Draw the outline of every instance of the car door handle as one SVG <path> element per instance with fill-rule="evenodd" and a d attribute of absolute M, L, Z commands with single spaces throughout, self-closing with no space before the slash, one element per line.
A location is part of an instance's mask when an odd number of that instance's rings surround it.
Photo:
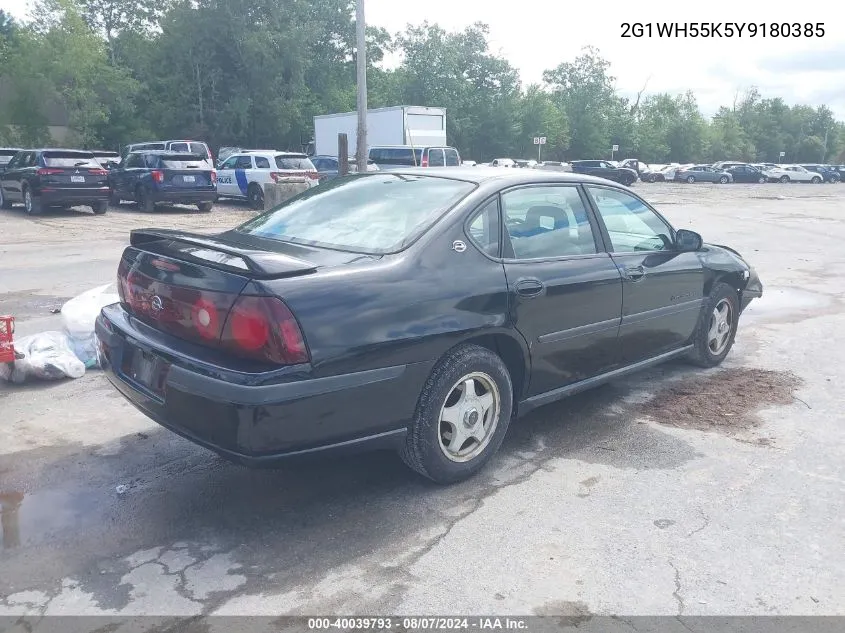
<path fill-rule="evenodd" d="M 522 297 L 530 298 L 540 295 L 544 290 L 544 285 L 539 279 L 524 279 L 516 282 L 516 289 L 518 294 Z"/>
<path fill-rule="evenodd" d="M 643 279 L 646 273 L 644 268 L 641 264 L 640 266 L 630 267 L 626 267 L 623 271 L 625 275 L 630 281 L 635 282 L 639 281 Z"/>

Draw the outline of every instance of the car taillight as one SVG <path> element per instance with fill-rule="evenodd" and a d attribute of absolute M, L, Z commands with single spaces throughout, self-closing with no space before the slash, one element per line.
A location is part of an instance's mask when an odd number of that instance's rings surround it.
<path fill-rule="evenodd" d="M 278 172 L 270 172 L 270 176 L 271 180 L 275 183 L 276 183 L 280 180 L 279 179 L 284 175 Z"/>
<path fill-rule="evenodd" d="M 39 168 L 36 173 L 40 176 L 52 175 L 56 175 L 64 173 L 64 170 L 61 169 Z"/>
<path fill-rule="evenodd" d="M 155 170 L 151 172 L 151 176 L 154 182 L 160 183 L 164 182 L 164 172 L 159 170 Z"/>
<path fill-rule="evenodd" d="M 234 353 L 282 365 L 297 364 L 307 362 L 309 357 L 300 328 L 293 315 L 288 308 L 280 299 L 272 297 L 240 296 L 230 311 L 221 338 L 221 345 Z"/>
<path fill-rule="evenodd" d="M 218 179 L 216 171 L 211 171 L 210 176 L 211 184 L 216 185 Z"/>
<path fill-rule="evenodd" d="M 96 168 L 94 169 L 90 169 L 89 168 L 88 173 L 92 175 L 104 176 L 108 175 L 108 171 L 104 169 L 100 168 Z"/>

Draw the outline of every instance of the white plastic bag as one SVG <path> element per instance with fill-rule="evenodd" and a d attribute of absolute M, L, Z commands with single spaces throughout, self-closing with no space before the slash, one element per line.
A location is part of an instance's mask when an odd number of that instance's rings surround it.
<path fill-rule="evenodd" d="M 20 338 L 14 342 L 15 351 L 24 355 L 23 359 L 16 360 L 13 365 L 0 363 L 0 378 L 14 383 L 21 383 L 30 378 L 53 380 L 69 377 L 76 378 L 83 376 L 85 372 L 84 363 L 76 357 L 70 346 L 64 332 L 51 331 Z"/>
<path fill-rule="evenodd" d="M 71 349 L 87 368 L 100 367 L 100 361 L 98 348 L 94 331 L 96 319 L 103 307 L 116 303 L 120 300 L 113 284 L 107 284 L 81 294 L 66 302 L 61 310 L 65 329 Z"/>

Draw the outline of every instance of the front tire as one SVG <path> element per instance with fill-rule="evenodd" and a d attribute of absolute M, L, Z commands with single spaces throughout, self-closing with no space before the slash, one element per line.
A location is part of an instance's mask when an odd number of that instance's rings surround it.
<path fill-rule="evenodd" d="M 482 469 L 499 448 L 507 431 L 512 413 L 513 391 L 510 375 L 501 358 L 488 349 L 465 343 L 452 350 L 438 362 L 426 382 L 419 398 L 412 425 L 400 454 L 404 462 L 413 470 L 437 483 L 448 484 L 467 479 Z"/>
<path fill-rule="evenodd" d="M 814 184 L 819 184 L 823 181 L 822 180 L 821 178 L 816 176 L 817 177 L 813 177 L 811 181 L 813 185 Z"/>
<path fill-rule="evenodd" d="M 788 183 L 790 182 L 790 178 L 786 175 L 783 175 L 779 180 L 780 183 Z"/>
<path fill-rule="evenodd" d="M 736 289 L 725 283 L 716 283 L 704 303 L 692 341 L 694 348 L 690 355 L 690 360 L 696 365 L 707 368 L 719 365 L 727 355 L 732 347 L 736 335 L 739 316 L 738 294 Z"/>
<path fill-rule="evenodd" d="M 720 176 L 719 183 L 722 184 L 727 184 L 729 180 L 726 176 L 722 176 L 721 178 Z"/>

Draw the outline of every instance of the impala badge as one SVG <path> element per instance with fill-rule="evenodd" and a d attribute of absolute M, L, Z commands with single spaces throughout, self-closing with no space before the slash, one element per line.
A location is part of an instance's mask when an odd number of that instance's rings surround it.
<path fill-rule="evenodd" d="M 463 253 L 466 249 L 466 245 L 463 241 L 459 240 L 455 240 L 452 245 L 452 249 L 458 253 Z"/>

